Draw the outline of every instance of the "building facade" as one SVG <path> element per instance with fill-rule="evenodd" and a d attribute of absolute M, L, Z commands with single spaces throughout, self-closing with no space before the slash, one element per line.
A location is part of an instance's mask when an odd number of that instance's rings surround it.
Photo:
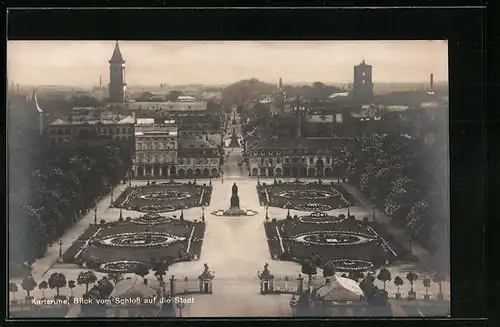
<path fill-rule="evenodd" d="M 171 120 L 165 120 L 160 123 L 155 122 L 155 119 L 138 119 L 135 128 L 135 157 L 133 161 L 133 170 L 132 177 L 143 178 L 163 178 L 176 176 L 177 171 L 176 167 L 177 159 L 177 143 L 178 139 L 177 126 L 176 122 Z"/>
<path fill-rule="evenodd" d="M 109 97 L 109 102 L 122 103 L 126 101 L 126 94 L 125 71 L 125 61 L 121 53 L 118 42 L 117 41 L 111 58 L 109 61 L 110 69 Z"/>
<path fill-rule="evenodd" d="M 133 149 L 134 141 L 134 125 L 132 117 L 127 117 L 117 122 L 97 121 L 71 123 L 58 119 L 48 126 L 44 132 L 52 145 L 67 144 L 89 143 L 94 144 L 104 144 L 113 140 L 122 142 Z"/>
<path fill-rule="evenodd" d="M 249 175 L 253 176 L 278 177 L 318 177 L 318 174 L 323 177 L 333 177 L 335 174 L 335 157 L 339 155 L 341 148 L 351 139 L 347 138 L 304 138 L 300 139 L 280 138 L 275 138 L 264 142 L 254 142 L 254 146 L 248 150 L 248 163 Z"/>
<path fill-rule="evenodd" d="M 365 63 L 363 60 L 362 63 L 358 65 L 354 66 L 354 72 L 353 95 L 355 100 L 364 104 L 371 104 L 373 101 L 373 93 L 372 70 L 372 66 Z"/>
<path fill-rule="evenodd" d="M 178 151 L 177 174 L 178 177 L 186 177 L 190 178 L 199 177 L 216 177 L 220 175 L 221 157 L 221 153 L 220 148 L 209 142 L 201 138 L 180 138 L 178 141 L 179 147 Z"/>

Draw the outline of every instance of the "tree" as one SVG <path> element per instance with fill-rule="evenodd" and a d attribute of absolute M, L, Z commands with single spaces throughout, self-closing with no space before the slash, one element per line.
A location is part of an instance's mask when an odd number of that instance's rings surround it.
<path fill-rule="evenodd" d="M 177 90 L 173 90 L 169 92 L 166 98 L 168 102 L 169 101 L 173 101 L 174 102 L 178 100 L 179 96 L 180 96 L 184 93 L 182 92 Z"/>
<path fill-rule="evenodd" d="M 389 270 L 385 268 L 382 268 L 379 273 L 377 277 L 377 279 L 381 280 L 384 284 L 384 291 L 386 288 L 386 283 L 391 280 L 391 274 Z"/>
<path fill-rule="evenodd" d="M 308 282 L 310 285 L 311 281 L 312 275 L 316 275 L 317 273 L 317 269 L 313 262 L 310 260 L 305 260 L 303 264 L 302 265 L 302 273 L 307 274 L 309 279 Z"/>
<path fill-rule="evenodd" d="M 59 298 L 60 296 L 60 288 L 65 287 L 67 283 L 67 282 L 66 278 L 64 274 L 55 272 L 49 277 L 48 284 L 51 289 L 56 289 L 56 297 Z"/>
<path fill-rule="evenodd" d="M 400 292 L 400 287 L 404 284 L 404 280 L 401 277 L 397 276 L 394 279 L 394 283 L 397 287 L 397 293 L 399 296 Z"/>
<path fill-rule="evenodd" d="M 112 293 L 114 287 L 112 283 L 105 277 L 104 277 L 97 282 L 97 287 L 102 298 L 108 298 L 111 293 Z"/>
<path fill-rule="evenodd" d="M 89 289 L 89 285 L 96 282 L 97 280 L 97 278 L 93 271 L 89 271 L 85 272 L 80 272 L 80 273 L 77 278 L 77 284 L 80 285 L 85 285 L 86 287 L 86 293 L 88 293 Z"/>
<path fill-rule="evenodd" d="M 43 281 L 39 283 L 38 287 L 42 292 L 42 299 L 45 299 L 45 295 L 44 293 L 47 288 L 48 288 L 48 284 L 47 281 Z"/>
<path fill-rule="evenodd" d="M 437 283 L 438 283 L 439 289 L 438 298 L 442 298 L 443 297 L 442 288 L 442 283 L 445 279 L 445 275 L 441 272 L 438 272 L 434 277 L 433 281 Z"/>
<path fill-rule="evenodd" d="M 323 270 L 323 277 L 327 277 L 334 276 L 335 274 L 334 267 L 332 263 L 328 262 L 324 265 Z"/>
<path fill-rule="evenodd" d="M 412 293 L 414 292 L 413 287 L 414 282 L 418 279 L 418 275 L 417 274 L 413 272 L 409 272 L 406 276 L 406 278 L 410 283 L 411 287 L 410 292 Z"/>
<path fill-rule="evenodd" d="M 68 288 L 70 288 L 71 296 L 72 298 L 73 296 L 73 288 L 77 287 L 76 286 L 76 282 L 73 280 L 69 280 L 68 283 Z"/>
<path fill-rule="evenodd" d="M 351 271 L 350 273 L 349 271 L 348 278 L 349 278 L 356 281 L 357 282 L 362 279 L 364 278 L 364 274 L 360 271 Z"/>
<path fill-rule="evenodd" d="M 423 278 L 423 285 L 426 289 L 426 296 L 428 296 L 428 290 L 431 285 L 431 280 L 429 278 L 425 278 L 424 280 Z"/>
<path fill-rule="evenodd" d="M 30 298 L 30 292 L 34 290 L 37 285 L 37 284 L 33 277 L 29 275 L 24 278 L 21 284 L 22 288 L 26 291 L 27 295 L 27 298 Z"/>
<path fill-rule="evenodd" d="M 134 270 L 134 273 L 137 275 L 142 277 L 143 278 L 147 275 L 149 274 L 149 270 L 147 266 L 141 263 L 142 264 L 138 264 Z"/>
<path fill-rule="evenodd" d="M 110 273 L 106 276 L 108 276 L 108 279 L 112 280 L 114 284 L 116 284 L 120 281 L 124 279 L 124 275 L 120 273 Z"/>
<path fill-rule="evenodd" d="M 96 257 L 92 256 L 91 256 L 87 258 L 85 262 L 87 268 L 91 269 L 95 269 L 99 268 L 100 264 L 98 259 Z"/>
<path fill-rule="evenodd" d="M 15 295 L 18 291 L 18 287 L 16 283 L 10 282 L 9 285 L 9 292 L 13 293 L 12 294 L 12 298 L 14 302 L 15 300 Z"/>

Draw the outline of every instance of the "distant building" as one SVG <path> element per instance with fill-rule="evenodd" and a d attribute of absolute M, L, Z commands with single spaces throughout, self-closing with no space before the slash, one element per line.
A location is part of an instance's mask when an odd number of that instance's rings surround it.
<path fill-rule="evenodd" d="M 341 148 L 351 139 L 347 138 L 270 138 L 264 141 L 253 140 L 246 151 L 249 157 L 248 165 L 250 175 L 255 176 L 298 177 L 317 177 L 319 172 L 321 176 L 331 177 L 335 174 L 333 162 L 335 156 L 339 155 Z"/>
<path fill-rule="evenodd" d="M 77 122 L 83 123 L 87 121 L 101 120 L 101 110 L 100 108 L 90 107 L 74 107 L 69 115 L 69 118 L 70 122 L 75 123 L 79 123 Z"/>
<path fill-rule="evenodd" d="M 130 116 L 118 121 L 112 121 L 100 120 L 80 122 L 73 123 L 58 119 L 53 122 L 45 129 L 45 133 L 52 145 L 57 145 L 61 144 L 70 145 L 75 145 L 83 143 L 96 144 L 105 144 L 111 141 L 119 141 L 133 149 L 134 143 L 134 118 Z"/>
<path fill-rule="evenodd" d="M 221 152 L 219 147 L 201 138 L 191 138 L 189 139 L 183 138 L 178 139 L 179 146 L 177 172 L 177 177 L 187 177 L 191 178 L 196 177 L 207 177 L 211 176 L 214 177 L 219 176 L 220 172 L 221 158 Z"/>
<path fill-rule="evenodd" d="M 159 121 L 152 118 L 138 118 L 135 127 L 135 144 L 136 154 L 133 163 L 133 177 L 144 178 L 172 177 L 176 175 L 177 149 L 177 139 L 178 135 L 176 122 L 172 120 Z"/>
<path fill-rule="evenodd" d="M 371 104 L 373 101 L 373 93 L 372 70 L 372 66 L 365 63 L 363 60 L 362 63 L 358 65 L 354 66 L 354 79 L 353 88 L 352 92 L 355 100 L 363 104 Z"/>
<path fill-rule="evenodd" d="M 126 102 L 126 94 L 125 71 L 125 61 L 121 53 L 118 42 L 117 41 L 111 58 L 109 61 L 110 67 L 109 99 L 110 102 L 121 103 Z"/>

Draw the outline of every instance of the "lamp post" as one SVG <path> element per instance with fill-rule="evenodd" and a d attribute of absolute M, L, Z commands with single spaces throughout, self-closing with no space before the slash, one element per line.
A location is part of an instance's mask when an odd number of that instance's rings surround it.
<path fill-rule="evenodd" d="M 94 224 L 97 224 L 97 205 L 94 209 Z"/>
<path fill-rule="evenodd" d="M 298 301 L 295 295 L 296 294 L 293 294 L 291 299 L 289 303 L 290 306 L 292 310 L 292 315 L 295 316 L 296 314 L 296 309 Z"/>
<path fill-rule="evenodd" d="M 174 285 L 174 283 L 176 280 L 174 275 L 172 275 L 170 279 L 170 295 L 173 296 L 175 292 Z"/>
<path fill-rule="evenodd" d="M 347 216 L 349 219 L 350 215 L 350 204 L 348 204 L 347 211 Z"/>
<path fill-rule="evenodd" d="M 266 216 L 265 217 L 267 221 L 269 218 L 268 211 L 269 205 L 266 205 L 265 210 L 266 208 Z"/>
<path fill-rule="evenodd" d="M 375 210 L 376 208 L 374 204 L 372 207 L 372 219 L 375 220 Z"/>
<path fill-rule="evenodd" d="M 114 190 L 113 188 L 111 192 L 111 196 L 110 207 L 114 206 L 113 205 L 114 199 L 113 200 L 114 196 Z"/>
<path fill-rule="evenodd" d="M 59 260 L 61 263 L 62 259 L 62 244 L 64 243 L 62 239 L 61 238 L 58 242 L 59 246 Z"/>
<path fill-rule="evenodd" d="M 203 222 L 205 219 L 205 215 L 204 214 L 205 210 L 205 206 L 203 204 L 201 208 L 202 210 L 202 218 Z"/>

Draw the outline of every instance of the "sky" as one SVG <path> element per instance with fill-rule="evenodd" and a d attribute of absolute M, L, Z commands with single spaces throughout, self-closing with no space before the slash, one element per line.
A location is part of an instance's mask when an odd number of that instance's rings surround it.
<path fill-rule="evenodd" d="M 312 83 L 318 81 L 325 83 L 352 83 L 354 66 L 363 60 L 373 66 L 373 83 L 428 83 L 429 75 L 433 72 L 435 81 L 448 81 L 448 46 L 446 41 L 434 41 L 212 41 L 120 41 L 119 45 L 126 64 L 126 82 L 130 85 L 158 85 L 162 83 L 172 85 L 201 84 L 212 85 L 226 85 L 242 79 L 255 78 L 267 82 L 278 83 L 280 76 L 284 83 Z M 34 86 L 51 85 L 66 85 L 86 87 L 99 85 L 100 75 L 104 86 L 109 82 L 109 61 L 116 41 L 9 41 L 7 48 L 7 64 L 9 83 Z"/>

